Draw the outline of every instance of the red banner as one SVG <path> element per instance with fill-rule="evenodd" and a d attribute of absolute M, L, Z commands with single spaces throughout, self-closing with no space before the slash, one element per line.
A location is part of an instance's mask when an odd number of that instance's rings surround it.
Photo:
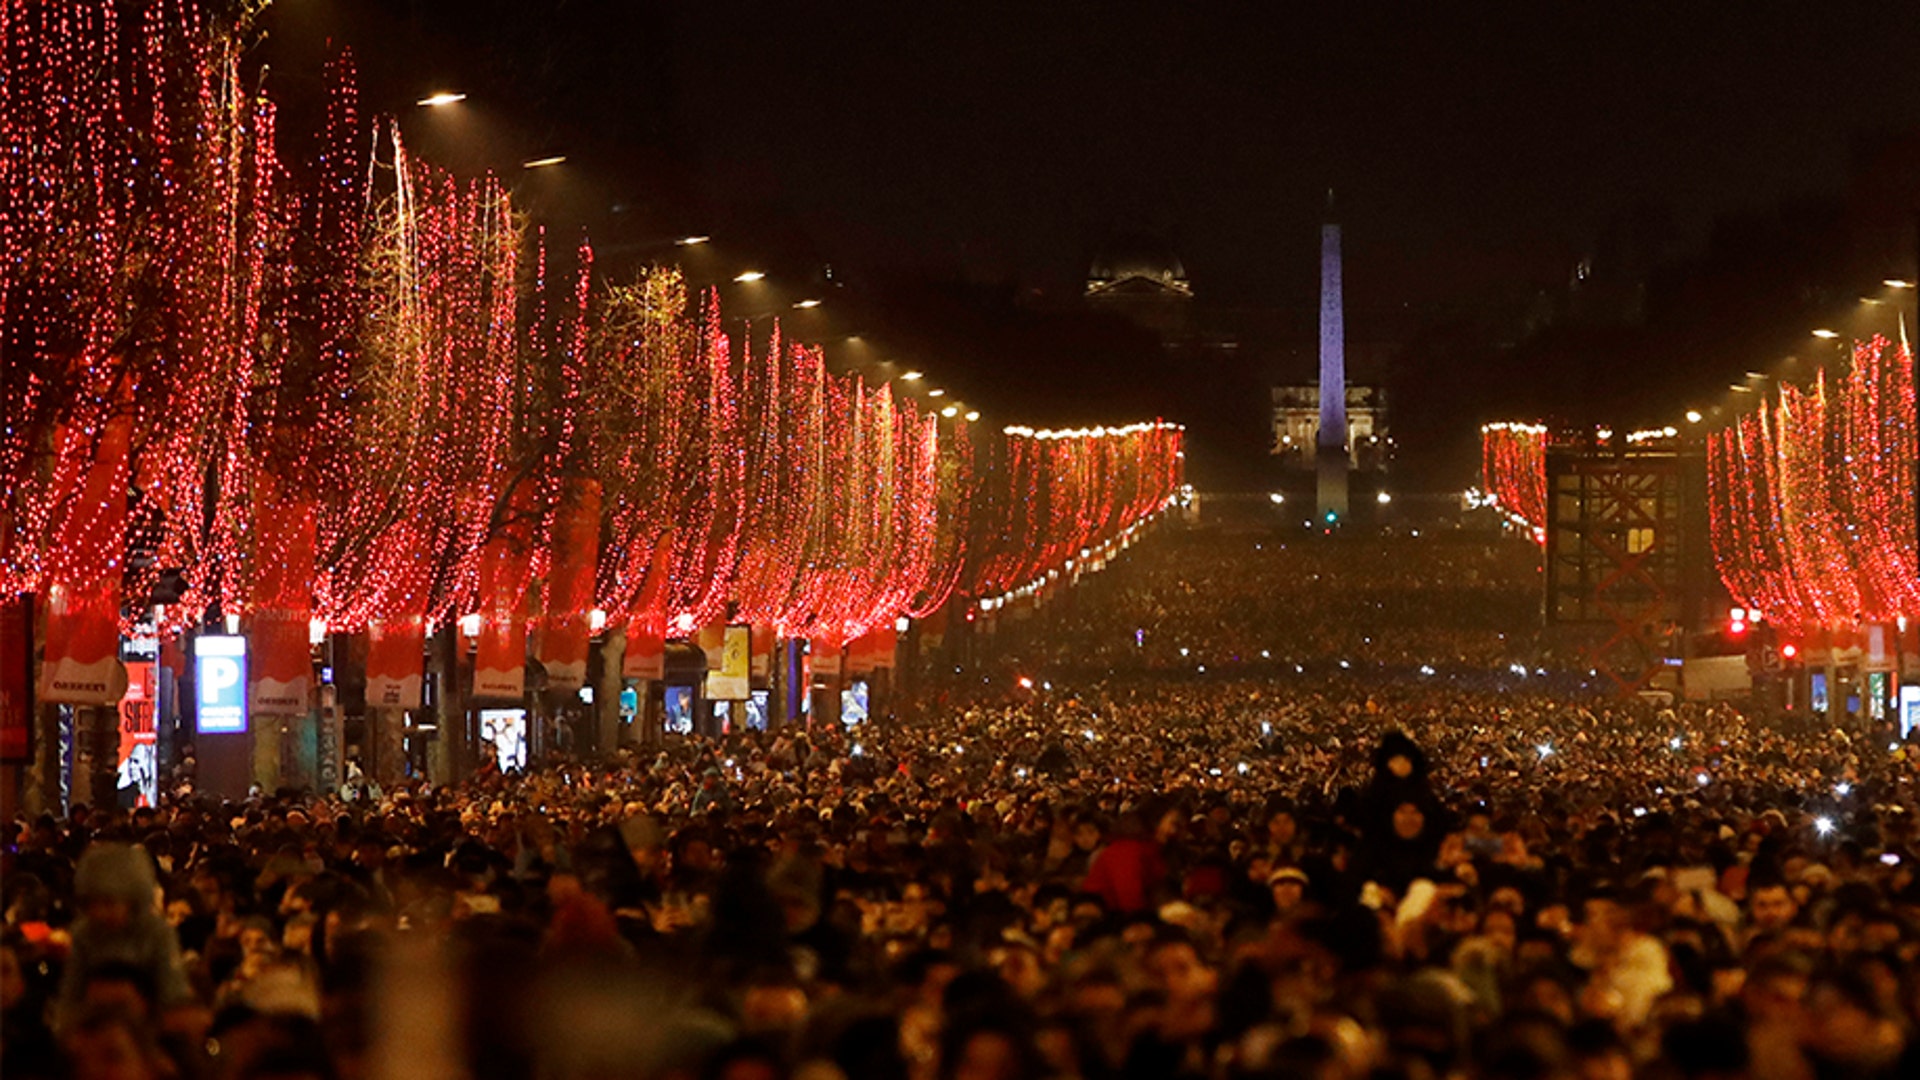
<path fill-rule="evenodd" d="M 373 621 L 368 624 L 368 644 L 366 700 L 370 708 L 417 709 L 422 703 L 425 625 L 425 616 L 414 615 Z"/>
<path fill-rule="evenodd" d="M 622 674 L 625 679 L 664 680 L 665 610 L 667 580 L 670 574 L 673 535 L 670 531 L 657 538 L 647 576 L 629 618 Z"/>
<path fill-rule="evenodd" d="M 0 600 L 0 762 L 13 763 L 30 760 L 31 750 L 32 710 L 30 688 L 32 677 L 31 654 L 32 650 L 31 603 L 24 597 L 7 597 Z"/>
<path fill-rule="evenodd" d="M 813 674 L 829 677 L 838 677 L 842 670 L 842 646 L 837 639 L 820 637 L 811 640 L 809 666 Z"/>
<path fill-rule="evenodd" d="M 130 418 L 123 416 L 105 422 L 97 433 L 65 426 L 56 437 L 57 452 L 53 490 L 59 525 L 46 576 L 46 642 L 38 696 L 44 701 L 83 704 L 115 704 L 123 694 L 127 680 L 118 658 L 121 561 L 125 541 Z"/>
<path fill-rule="evenodd" d="M 601 520 L 601 490 L 595 481 L 570 482 L 552 528 L 552 545 L 545 591 L 545 608 L 539 652 L 552 689 L 577 690 L 585 684 L 591 631 L 588 613 L 593 606 Z"/>
<path fill-rule="evenodd" d="M 473 693 L 475 698 L 519 701 L 525 696 L 526 629 L 526 596 L 532 552 L 532 500 L 523 488 L 505 525 L 488 541 L 482 552 L 480 574 L 481 631 L 477 647 Z"/>
<path fill-rule="evenodd" d="M 256 475 L 253 494 L 255 579 L 249 625 L 250 676 L 249 709 L 254 715 L 303 716 L 310 712 L 312 684 L 312 583 L 314 579 L 316 519 L 313 503 L 264 470 Z"/>
<path fill-rule="evenodd" d="M 750 673 L 754 686 L 765 689 L 770 682 L 773 665 L 773 658 L 777 648 L 778 640 L 775 630 L 770 624 L 753 624 L 751 632 L 751 664 Z"/>

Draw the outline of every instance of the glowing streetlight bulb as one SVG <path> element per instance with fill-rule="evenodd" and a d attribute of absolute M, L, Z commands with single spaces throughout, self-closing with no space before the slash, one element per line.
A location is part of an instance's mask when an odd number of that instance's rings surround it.
<path fill-rule="evenodd" d="M 732 280 L 737 283 L 751 283 L 763 280 L 767 276 L 764 272 L 753 270 L 749 270 L 736 275 Z"/>
<path fill-rule="evenodd" d="M 809 298 L 795 303 L 794 308 L 803 310 L 815 308 L 821 305 L 822 301 L 818 299 Z"/>
<path fill-rule="evenodd" d="M 1703 414 L 1698 410 L 1690 409 L 1685 414 L 1685 418 L 1689 424 L 1696 424 L 1701 422 L 1703 418 Z"/>
<path fill-rule="evenodd" d="M 924 378 L 923 373 L 917 370 L 909 370 L 901 375 L 902 381 L 911 382 L 919 381 Z"/>
<path fill-rule="evenodd" d="M 466 93 L 444 91 L 435 93 L 418 101 L 417 106 L 432 108 L 446 106 L 466 100 Z"/>
<path fill-rule="evenodd" d="M 1811 331 L 1814 337 L 1824 340 L 1831 340 L 1840 337 L 1837 332 L 1830 329 L 1821 328 Z"/>
<path fill-rule="evenodd" d="M 693 246 L 705 244 L 711 240 L 710 236 L 704 235 L 689 235 L 678 239 L 673 242 L 678 246 Z"/>
<path fill-rule="evenodd" d="M 568 159 L 563 155 L 552 155 L 528 160 L 522 164 L 524 169 L 532 169 L 555 166 L 563 163 Z"/>

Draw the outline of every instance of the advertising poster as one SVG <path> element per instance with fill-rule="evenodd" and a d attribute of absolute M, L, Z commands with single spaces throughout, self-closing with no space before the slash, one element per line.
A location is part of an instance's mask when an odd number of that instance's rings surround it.
<path fill-rule="evenodd" d="M 693 689 L 688 686 L 670 686 L 665 689 L 664 705 L 665 717 L 664 726 L 667 731 L 682 734 L 690 733 L 693 729 Z"/>
<path fill-rule="evenodd" d="M 737 701 L 748 699 L 750 692 L 750 628 L 744 624 L 725 627 L 722 640 L 720 668 L 707 676 L 707 698 L 714 700 Z"/>
<path fill-rule="evenodd" d="M 499 769 L 505 772 L 525 769 L 528 746 L 526 712 L 522 709 L 481 709 L 479 713 L 481 742 L 494 748 Z"/>
<path fill-rule="evenodd" d="M 157 692 L 156 664 L 150 661 L 127 662 L 128 686 L 119 706 L 118 785 L 123 805 L 129 802 L 136 806 L 152 806 L 157 803 L 158 785 L 156 718 Z"/>

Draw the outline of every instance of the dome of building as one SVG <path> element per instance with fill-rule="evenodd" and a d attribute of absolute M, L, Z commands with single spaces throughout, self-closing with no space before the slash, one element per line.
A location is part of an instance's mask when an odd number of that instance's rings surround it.
<path fill-rule="evenodd" d="M 1143 234 L 1126 234 L 1114 238 L 1101 249 L 1093 261 L 1089 274 L 1090 288 L 1131 279 L 1143 279 L 1184 290 L 1188 288 L 1187 276 L 1181 261 L 1168 243 L 1161 239 Z"/>

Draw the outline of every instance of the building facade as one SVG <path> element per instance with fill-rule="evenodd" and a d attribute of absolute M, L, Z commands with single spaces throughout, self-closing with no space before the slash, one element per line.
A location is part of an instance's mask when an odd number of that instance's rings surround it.
<path fill-rule="evenodd" d="M 1314 457 L 1321 426 L 1320 388 L 1317 383 L 1273 387 L 1272 453 L 1287 467 L 1314 469 Z M 1349 384 L 1346 388 L 1347 451 L 1353 471 L 1382 472 L 1390 465 L 1393 445 L 1388 425 L 1387 395 L 1383 386 Z"/>

